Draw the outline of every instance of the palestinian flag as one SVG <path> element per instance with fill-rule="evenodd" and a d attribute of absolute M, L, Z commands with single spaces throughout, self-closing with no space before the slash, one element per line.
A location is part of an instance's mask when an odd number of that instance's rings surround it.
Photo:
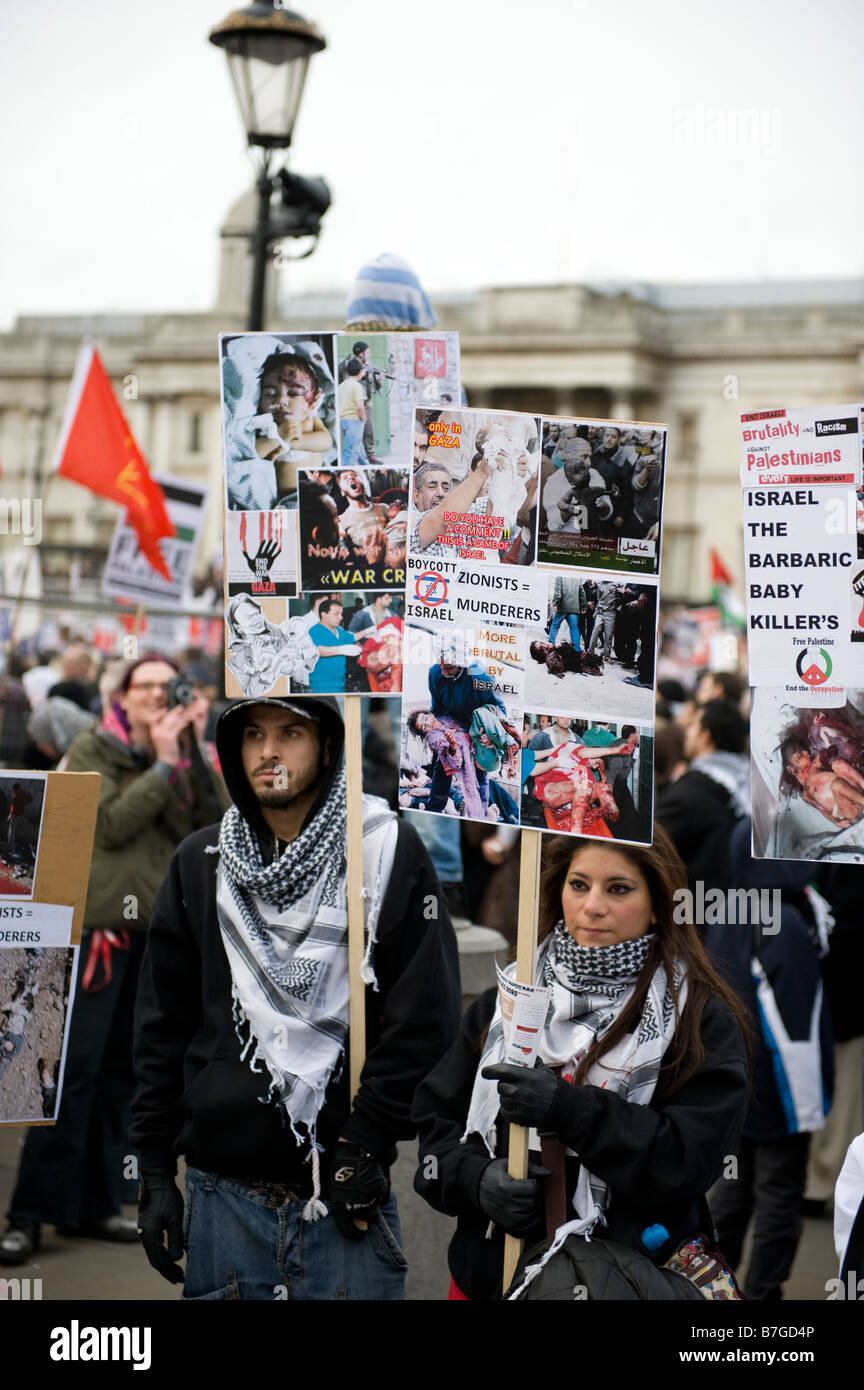
<path fill-rule="evenodd" d="M 733 578 L 715 549 L 711 548 L 710 553 L 711 570 L 712 602 L 720 608 L 724 628 L 735 628 L 743 630 L 746 626 L 746 615 L 744 603 L 735 589 Z"/>

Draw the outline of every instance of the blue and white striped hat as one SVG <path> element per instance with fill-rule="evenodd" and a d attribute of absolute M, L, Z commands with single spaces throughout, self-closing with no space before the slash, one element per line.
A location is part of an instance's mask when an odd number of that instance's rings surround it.
<path fill-rule="evenodd" d="M 414 330 L 435 328 L 437 318 L 430 302 L 415 272 L 402 258 L 385 252 L 360 268 L 350 293 L 346 317 L 346 328 L 351 329 L 405 329 Z"/>

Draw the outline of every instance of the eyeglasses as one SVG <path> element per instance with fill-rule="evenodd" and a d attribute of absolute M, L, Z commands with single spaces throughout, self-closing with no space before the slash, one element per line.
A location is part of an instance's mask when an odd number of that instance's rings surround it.
<path fill-rule="evenodd" d="M 149 692 L 160 691 L 167 693 L 170 690 L 171 682 L 159 682 L 151 681 L 149 682 L 136 682 L 130 683 L 128 690 L 137 690 Z"/>

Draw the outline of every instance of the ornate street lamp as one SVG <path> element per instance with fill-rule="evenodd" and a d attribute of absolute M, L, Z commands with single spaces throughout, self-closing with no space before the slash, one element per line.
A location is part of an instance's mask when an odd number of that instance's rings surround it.
<path fill-rule="evenodd" d="M 261 149 L 257 186 L 259 195 L 258 217 L 252 236 L 254 252 L 250 317 L 250 329 L 263 327 L 265 273 L 270 244 L 285 237 L 318 236 L 322 217 L 330 202 L 329 191 L 321 180 L 305 180 L 282 169 L 278 175 L 270 175 L 274 151 L 290 147 L 310 58 L 327 45 L 314 24 L 277 3 L 255 0 L 250 6 L 232 12 L 208 35 L 211 42 L 225 51 L 249 146 Z M 271 200 L 280 174 L 283 208 L 271 216 Z M 311 254 L 314 244 L 304 254 Z"/>

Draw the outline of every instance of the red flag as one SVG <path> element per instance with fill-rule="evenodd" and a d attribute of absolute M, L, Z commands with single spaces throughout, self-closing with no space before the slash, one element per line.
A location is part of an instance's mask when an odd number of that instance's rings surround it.
<path fill-rule="evenodd" d="M 158 540 L 177 534 L 166 510 L 163 492 L 152 477 L 114 394 L 110 381 L 94 345 L 85 343 L 79 353 L 62 431 L 53 466 L 58 474 L 79 483 L 93 492 L 126 506 L 128 521 L 136 531 L 141 551 L 155 570 L 170 581 L 171 575 L 159 548 Z"/>
<path fill-rule="evenodd" d="M 711 568 L 711 581 L 712 585 L 721 585 L 734 586 L 734 581 L 733 577 L 726 567 L 715 549 L 711 548 L 710 552 Z"/>

